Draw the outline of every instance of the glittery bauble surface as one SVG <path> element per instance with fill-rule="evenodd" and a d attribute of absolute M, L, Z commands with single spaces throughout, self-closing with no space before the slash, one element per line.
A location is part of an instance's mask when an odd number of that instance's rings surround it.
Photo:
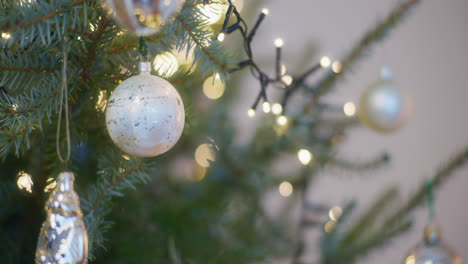
<path fill-rule="evenodd" d="M 146 36 L 151 35 L 157 32 L 173 17 L 179 12 L 183 4 L 184 0 L 106 0 L 106 7 L 113 15 L 118 24 L 132 34 L 139 36 Z"/>
<path fill-rule="evenodd" d="M 378 132 L 391 132 L 400 128 L 407 122 L 411 114 L 412 108 L 410 98 L 406 92 L 390 80 L 380 80 L 369 87 L 361 97 L 359 107 L 359 118 L 364 125 Z"/>
<path fill-rule="evenodd" d="M 462 264 L 462 260 L 447 246 L 442 242 L 441 237 L 441 233 L 437 226 L 431 225 L 426 227 L 424 234 L 424 241 L 419 244 L 407 254 L 403 261 L 403 264 Z"/>
<path fill-rule="evenodd" d="M 176 89 L 167 81 L 142 70 L 141 74 L 130 78 L 121 83 L 113 92 L 109 99 L 106 111 L 106 121 L 107 129 L 112 139 L 116 144 L 120 148 L 127 153 L 137 156 L 146 157 L 157 156 L 169 150 L 176 144 L 182 133 L 185 120 L 185 115 L 183 103 Z M 149 63 L 144 64 L 145 69 L 152 69 Z"/>
<path fill-rule="evenodd" d="M 35 264 L 83 264 L 87 263 L 88 247 L 88 238 L 86 228 L 82 218 L 83 217 L 78 196 L 74 190 L 74 177 L 72 172 L 62 172 L 57 179 L 57 187 L 51 194 L 46 206 L 47 217 L 42 226 L 39 237 L 35 260 Z"/>

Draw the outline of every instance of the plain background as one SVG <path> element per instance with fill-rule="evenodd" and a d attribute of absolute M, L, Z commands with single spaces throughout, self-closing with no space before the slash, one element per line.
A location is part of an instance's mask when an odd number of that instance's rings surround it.
<path fill-rule="evenodd" d="M 385 150 L 392 154 L 392 161 L 389 167 L 364 176 L 354 174 L 324 172 L 318 183 L 309 192 L 309 199 L 338 205 L 350 198 L 358 198 L 362 209 L 384 189 L 393 184 L 399 185 L 404 200 L 426 179 L 433 175 L 438 167 L 454 154 L 468 145 L 468 89 L 467 85 L 468 37 L 468 0 L 423 0 L 397 29 L 382 43 L 376 46 L 372 51 L 337 88 L 328 98 L 331 102 L 342 103 L 348 101 L 358 102 L 360 94 L 377 78 L 381 67 L 388 64 L 393 70 L 396 82 L 409 90 L 412 95 L 414 106 L 412 118 L 407 125 L 397 132 L 386 135 L 379 134 L 364 128 L 355 129 L 347 138 L 340 155 L 365 160 Z M 286 65 L 293 64 L 301 58 L 305 43 L 312 42 L 319 45 L 317 58 L 311 62 L 311 66 L 323 54 L 338 59 L 358 40 L 363 33 L 384 17 L 398 1 L 394 0 L 293 0 L 289 1 L 271 0 L 264 5 L 270 9 L 270 15 L 262 26 L 254 45 L 255 53 L 260 57 L 274 57 L 273 41 L 277 36 L 285 39 L 284 55 Z M 468 167 L 464 166 L 436 193 L 437 219 L 444 231 L 445 241 L 457 251 L 464 261 L 468 263 L 468 205 L 467 201 Z M 383 249 L 376 251 L 359 263 L 401 263 L 406 252 L 421 240 L 423 227 L 427 222 L 427 209 L 421 208 L 414 213 L 416 224 L 410 232 L 394 240 Z M 259 120 L 246 118 L 246 111 L 250 106 L 257 91 L 257 83 L 247 77 L 243 85 L 242 98 L 236 106 L 236 118 L 243 124 L 244 136 L 251 133 L 250 126 Z M 318 243 L 311 234 L 308 258 L 317 258 L 313 249 Z M 278 203 L 285 199 L 276 194 Z"/>

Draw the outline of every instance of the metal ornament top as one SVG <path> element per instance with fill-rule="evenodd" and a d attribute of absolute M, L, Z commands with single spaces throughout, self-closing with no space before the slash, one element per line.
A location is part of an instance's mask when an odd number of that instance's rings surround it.
<path fill-rule="evenodd" d="M 57 187 L 51 194 L 46 205 L 47 218 L 43 224 L 40 232 L 36 254 L 35 264 L 86 264 L 88 253 L 88 240 L 87 231 L 85 226 L 78 196 L 74 190 L 74 175 L 70 172 L 61 172 L 57 179 Z"/>

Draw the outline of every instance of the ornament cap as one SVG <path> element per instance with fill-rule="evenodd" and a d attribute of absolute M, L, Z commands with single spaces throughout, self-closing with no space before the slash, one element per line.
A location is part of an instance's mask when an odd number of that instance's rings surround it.
<path fill-rule="evenodd" d="M 431 223 L 426 226 L 424 230 L 424 239 L 425 243 L 429 245 L 433 245 L 439 243 L 442 239 L 442 233 L 441 229 L 438 225 Z"/>
<path fill-rule="evenodd" d="M 391 81 L 393 78 L 393 73 L 390 67 L 386 66 L 382 67 L 381 71 L 380 76 L 383 81 Z"/>
<path fill-rule="evenodd" d="M 74 176 L 72 172 L 63 172 L 59 174 L 58 179 L 59 184 L 60 183 L 59 188 L 60 186 L 60 191 L 65 192 L 63 191 L 68 191 L 73 190 L 74 186 L 74 180 L 75 180 Z"/>
<path fill-rule="evenodd" d="M 140 74 L 150 74 L 151 72 L 151 63 L 149 62 L 139 62 L 139 68 Z"/>

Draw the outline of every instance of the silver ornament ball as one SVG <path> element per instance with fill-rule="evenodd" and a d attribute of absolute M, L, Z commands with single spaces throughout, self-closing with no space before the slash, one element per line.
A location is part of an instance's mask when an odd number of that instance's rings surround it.
<path fill-rule="evenodd" d="M 369 128 L 378 132 L 391 132 L 397 130 L 407 123 L 410 117 L 412 110 L 411 100 L 407 92 L 403 89 L 395 84 L 391 79 L 391 75 L 387 69 L 383 69 L 382 72 L 382 78 L 378 81 L 370 86 L 363 94 L 360 99 L 358 116 L 362 123 Z"/>
<path fill-rule="evenodd" d="M 159 155 L 166 152 L 176 144 L 182 133 L 185 121 L 185 113 L 183 103 L 176 89 L 167 81 L 159 77 L 150 74 L 151 64 L 148 62 L 144 62 L 139 64 L 141 73 L 122 82 L 113 92 L 109 99 L 106 111 L 106 123 L 108 132 L 111 138 L 117 146 L 125 152 L 129 154 L 141 157 L 150 157 Z"/>
<path fill-rule="evenodd" d="M 403 264 L 462 264 L 461 258 L 456 255 L 454 251 L 447 246 L 442 242 L 442 234 L 440 230 L 436 225 L 430 224 L 425 229 L 424 236 L 424 240 L 414 248 L 410 250 L 403 260 Z"/>
<path fill-rule="evenodd" d="M 136 36 L 148 36 L 156 33 L 173 17 L 178 14 L 185 0 L 106 0 L 105 5 L 106 9 L 111 13 L 118 24 L 124 29 Z"/>

